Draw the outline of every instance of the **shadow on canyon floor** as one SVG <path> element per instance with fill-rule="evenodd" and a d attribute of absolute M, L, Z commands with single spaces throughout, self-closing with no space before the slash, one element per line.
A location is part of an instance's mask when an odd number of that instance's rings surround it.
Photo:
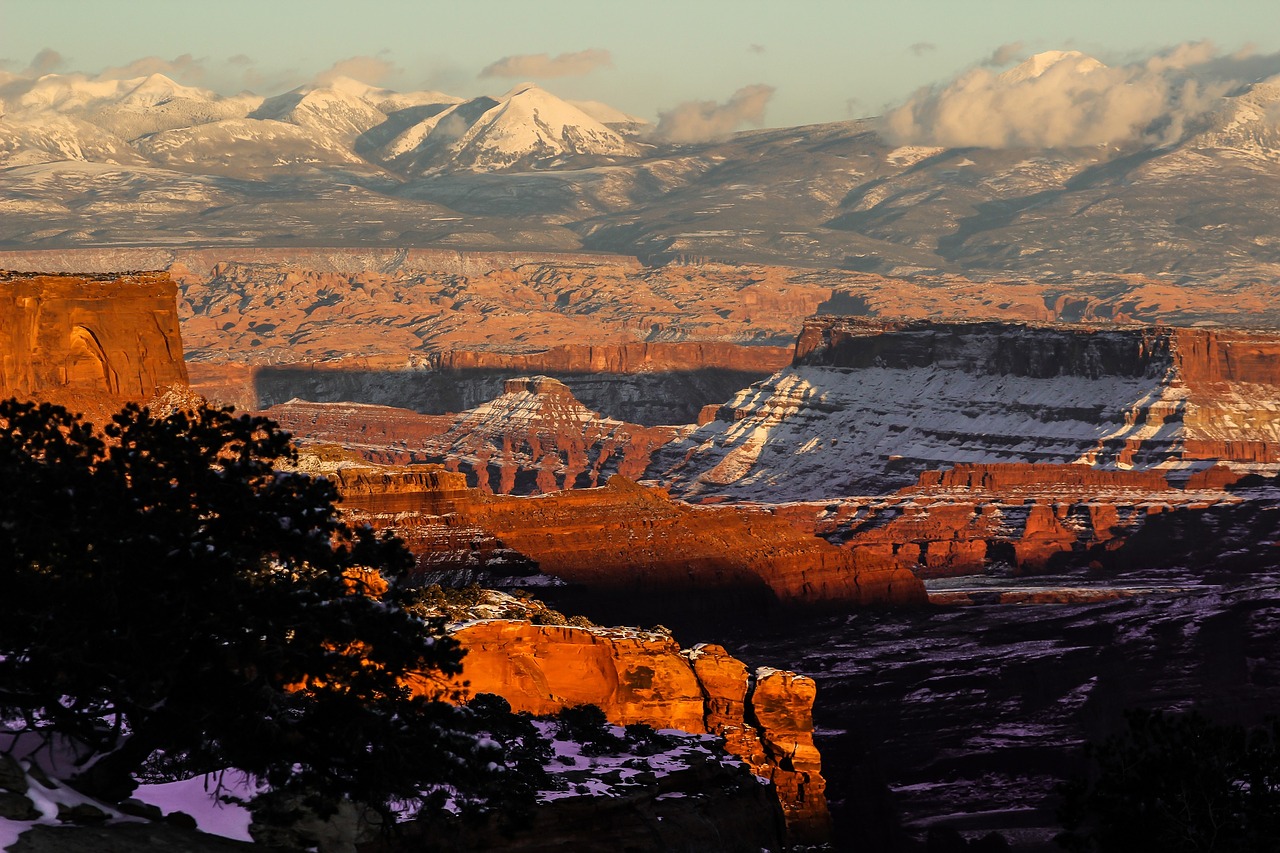
<path fill-rule="evenodd" d="M 1086 604 L 985 605 L 935 608 L 919 613 L 864 613 L 771 622 L 719 634 L 717 638 L 748 663 L 788 666 L 818 681 L 815 722 L 840 850 L 912 850 L 930 827 L 952 827 L 975 837 L 994 830 L 1003 833 L 1017 851 L 1048 851 L 1056 828 L 1054 785 L 1081 768 L 1080 745 L 1120 729 L 1125 708 L 1198 709 L 1217 721 L 1254 725 L 1280 707 L 1280 576 L 1268 573 L 1220 585 L 1201 585 L 1184 576 L 1181 590 Z M 1168 587 L 1179 580 L 1168 576 L 1151 579 Z M 681 633 L 682 644 L 705 638 Z"/>
<path fill-rule="evenodd" d="M 503 381 L 536 372 L 561 380 L 585 406 L 608 417 L 645 426 L 695 423 L 703 406 L 726 403 L 740 389 L 768 376 L 769 372 L 718 368 L 621 374 L 489 369 L 407 370 L 398 371 L 333 369 L 265 364 L 254 371 L 253 388 L 260 410 L 296 398 L 317 402 L 376 404 L 409 408 L 424 414 L 457 413 L 489 401 L 503 392 Z"/>

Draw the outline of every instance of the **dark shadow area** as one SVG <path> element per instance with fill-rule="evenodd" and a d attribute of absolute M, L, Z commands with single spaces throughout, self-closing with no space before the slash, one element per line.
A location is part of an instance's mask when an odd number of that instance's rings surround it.
<path fill-rule="evenodd" d="M 388 114 L 387 120 L 363 133 L 356 138 L 353 146 L 356 153 L 363 157 L 368 157 L 413 126 L 448 109 L 452 104 L 446 103 L 420 105 L 406 108 Z"/>
<path fill-rule="evenodd" d="M 868 299 L 864 296 L 841 291 L 835 291 L 828 300 L 820 304 L 817 308 L 816 313 L 822 315 L 855 316 L 869 316 L 872 312 L 871 306 Z"/>
<path fill-rule="evenodd" d="M 330 370 L 281 366 L 263 366 L 254 377 L 257 406 L 260 410 L 296 398 L 312 402 L 329 403 L 345 402 L 392 406 L 429 414 L 455 413 L 473 408 L 502 394 L 504 380 L 541 373 L 562 381 L 585 406 L 608 417 L 646 426 L 695 423 L 703 406 L 726 403 L 738 391 L 770 375 L 767 371 L 732 370 L 723 368 L 631 374 L 575 373 L 484 369 L 380 371 Z"/>
<path fill-rule="evenodd" d="M 786 667 L 816 679 L 815 740 L 822 754 L 838 849 L 864 851 L 926 850 L 930 829 L 959 832 L 971 845 L 993 831 L 1007 839 L 1011 850 L 1027 853 L 1057 850 L 1049 839 L 1058 831 L 1056 785 L 1082 770 L 1081 744 L 1119 731 L 1127 708 L 1193 708 L 1220 722 L 1257 725 L 1280 704 L 1280 682 L 1273 661 L 1280 660 L 1280 604 L 1274 575 L 1237 575 L 1232 584 L 1090 604 L 934 608 L 914 613 L 861 612 L 845 616 L 789 615 L 715 633 L 675 634 L 683 645 L 712 638 L 748 664 Z M 1196 575 L 1183 573 L 1183 583 L 1196 584 Z"/>

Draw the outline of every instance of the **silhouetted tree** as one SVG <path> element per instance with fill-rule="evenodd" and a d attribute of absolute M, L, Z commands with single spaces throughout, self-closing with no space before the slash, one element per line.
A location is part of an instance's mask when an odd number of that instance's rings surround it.
<path fill-rule="evenodd" d="M 1126 714 L 1127 729 L 1088 749 L 1091 765 L 1089 775 L 1063 786 L 1064 800 L 1060 815 L 1065 830 L 1056 840 L 1066 850 L 1114 853 L 1275 853 L 1280 847 L 1280 723 L 1248 731 L 1240 726 L 1217 725 L 1197 713 L 1177 714 L 1133 710 Z"/>
<path fill-rule="evenodd" d="M 476 734 L 475 714 L 436 697 L 412 696 L 402 680 L 407 674 L 446 675 L 460 673 L 461 652 L 437 624 L 429 624 L 397 607 L 395 587 L 380 601 L 363 594 L 355 568 L 375 568 L 392 581 L 413 564 L 402 542 L 344 524 L 334 506 L 337 494 L 329 482 L 279 470 L 276 464 L 296 457 L 288 436 L 271 421 L 207 407 L 160 417 L 132 404 L 113 417 L 103 436 L 61 407 L 7 400 L 0 406 L 0 712 L 37 736 L 70 738 L 86 761 L 73 784 L 107 800 L 127 796 L 144 765 L 194 773 L 234 767 L 323 813 L 345 797 L 371 805 L 387 815 L 401 801 L 479 796 L 502 774 L 500 746 Z"/>

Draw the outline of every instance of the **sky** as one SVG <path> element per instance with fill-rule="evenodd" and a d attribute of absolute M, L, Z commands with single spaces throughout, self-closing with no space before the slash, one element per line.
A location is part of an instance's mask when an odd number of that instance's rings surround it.
<path fill-rule="evenodd" d="M 261 95 L 277 94 L 328 73 L 341 73 L 401 91 L 433 89 L 459 96 L 496 95 L 528 79 L 565 98 L 599 100 L 651 122 L 680 109 L 706 114 L 712 102 L 756 125 L 789 126 L 885 114 L 927 86 L 941 86 L 994 57 L 1011 61 L 1047 49 L 1077 49 L 1110 64 L 1136 63 L 1184 43 L 1210 41 L 1216 53 L 1280 53 L 1275 0 L 862 0 L 629 0 L 543 0 L 534 3 L 511 0 L 197 0 L 0 0 L 0 70 L 22 74 L 79 72 L 123 76 L 158 70 L 182 82 L 230 94 L 247 88 Z"/>

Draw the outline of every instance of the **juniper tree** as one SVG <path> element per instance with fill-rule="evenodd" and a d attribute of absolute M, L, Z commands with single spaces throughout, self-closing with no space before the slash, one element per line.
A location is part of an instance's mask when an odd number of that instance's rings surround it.
<path fill-rule="evenodd" d="M 0 710 L 36 736 L 62 735 L 76 744 L 85 765 L 72 784 L 107 800 L 127 797 L 146 762 L 189 773 L 237 767 L 278 791 L 299 793 L 321 811 L 348 797 L 387 811 L 399 800 L 416 800 L 426 789 L 481 795 L 502 763 L 494 745 L 470 733 L 473 715 L 438 696 L 411 695 L 405 675 L 448 676 L 460 672 L 461 652 L 437 624 L 428 624 L 397 606 L 394 593 L 380 601 L 362 594 L 349 569 L 374 568 L 393 581 L 413 563 L 402 542 L 345 525 L 335 506 L 336 492 L 329 482 L 279 470 L 278 463 L 296 458 L 288 435 L 269 420 L 208 407 L 161 417 L 132 404 L 114 416 L 101 434 L 62 407 L 7 400 L 0 407 Z"/>

